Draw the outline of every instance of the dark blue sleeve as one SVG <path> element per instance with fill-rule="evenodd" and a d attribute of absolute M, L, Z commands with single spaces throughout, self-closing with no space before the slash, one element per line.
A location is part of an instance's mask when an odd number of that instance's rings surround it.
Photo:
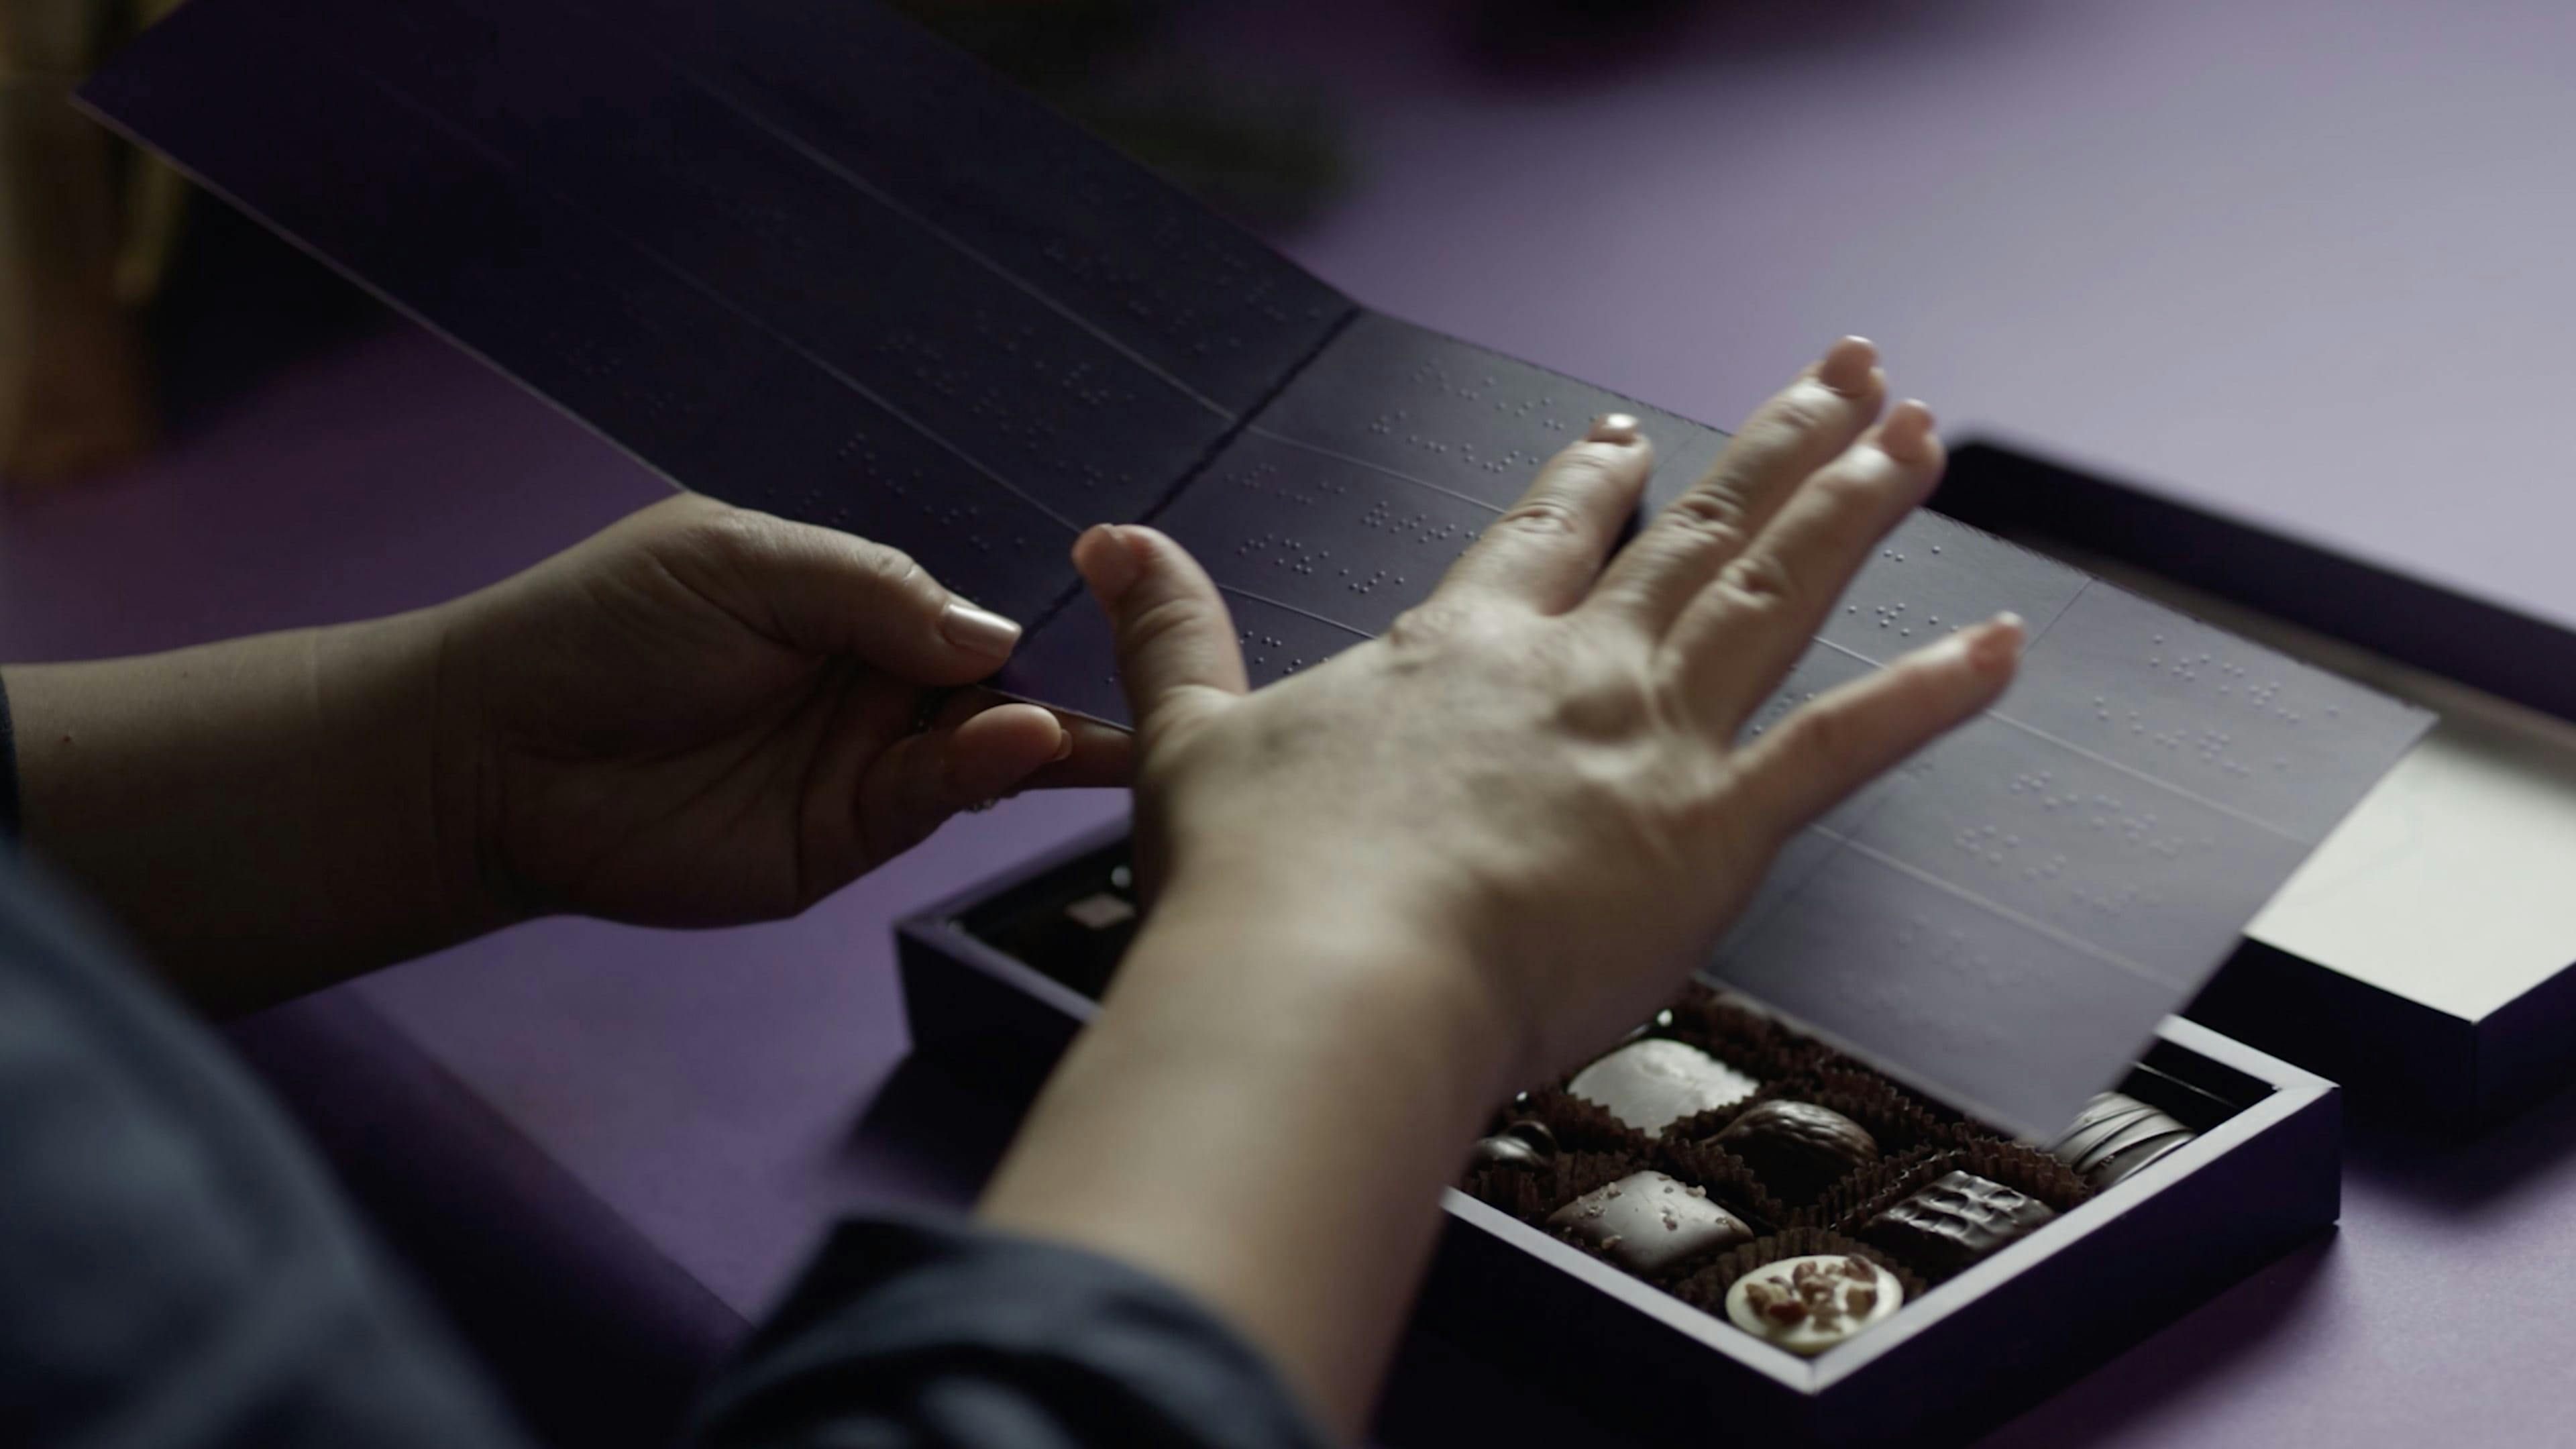
<path fill-rule="evenodd" d="M 291 1130 L 213 1038 L 124 963 L 50 893 L 0 853 L 0 1444 L 119 1444 L 154 1449 L 253 1444 L 290 1449 L 496 1449 L 525 1441 L 445 1332 L 374 1255 Z"/>
<path fill-rule="evenodd" d="M 1071 1449 L 1083 1445 L 1138 1449 L 1314 1449 L 1326 1443 L 1263 1360 L 1205 1309 L 1136 1269 L 1078 1250 L 929 1222 L 861 1221 L 839 1228 L 789 1298 L 709 1395 L 692 1442 L 702 1449 Z"/>
<path fill-rule="evenodd" d="M 526 1442 L 485 1380 L 372 1249 L 301 1142 L 227 1052 L 3 852 L 0 856 L 0 1445 L 115 1443 L 149 1449 L 251 1444 L 289 1449 L 501 1449 Z M 705 1403 L 695 1437 L 711 1449 L 1072 1449 L 1077 1446 L 1303 1449 L 1323 1444 L 1258 1355 L 1196 1305 L 1145 1274 L 1084 1252 L 942 1225 L 880 1221 L 844 1225 Z"/>

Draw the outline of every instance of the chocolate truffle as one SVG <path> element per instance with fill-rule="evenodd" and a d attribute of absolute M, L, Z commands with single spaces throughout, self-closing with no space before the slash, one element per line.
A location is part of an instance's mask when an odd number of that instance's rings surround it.
<path fill-rule="evenodd" d="M 1501 1133 L 1479 1139 L 1471 1151 L 1471 1160 L 1477 1165 L 1504 1165 L 1534 1170 L 1543 1166 L 1554 1157 L 1558 1149 L 1553 1133 L 1541 1122 L 1529 1118 L 1511 1122 Z"/>
<path fill-rule="evenodd" d="M 2194 1139 L 2197 1134 L 2173 1117 L 2135 1098 L 2116 1092 L 2097 1095 L 2052 1150 L 2095 1190 L 2106 1189 Z"/>
<path fill-rule="evenodd" d="M 1771 1101 L 1749 1109 L 1710 1141 L 1740 1158 L 1776 1196 L 1793 1203 L 1809 1201 L 1854 1170 L 1878 1160 L 1880 1146 L 1866 1129 L 1842 1114 L 1821 1106 L 1793 1101 Z"/>
<path fill-rule="evenodd" d="M 1647 1038 L 1631 1042 L 1595 1061 L 1572 1079 L 1567 1088 L 1572 1095 L 1599 1105 L 1630 1127 L 1653 1137 L 1675 1120 L 1744 1100 L 1761 1085 L 1689 1044 L 1666 1038 Z"/>
<path fill-rule="evenodd" d="M 1572 1241 L 1589 1246 L 1622 1268 L 1645 1277 L 1662 1274 L 1752 1240 L 1755 1235 L 1746 1223 L 1708 1198 L 1704 1189 L 1649 1170 L 1626 1177 L 1573 1200 L 1548 1218 L 1548 1224 Z"/>
<path fill-rule="evenodd" d="M 1971 1173 L 1952 1170 L 1870 1220 L 1859 1235 L 1935 1277 L 1949 1277 L 2056 1216 L 2051 1208 L 2026 1194 Z"/>
<path fill-rule="evenodd" d="M 1817 1255 L 1782 1260 L 1750 1272 L 1731 1286 L 1725 1298 L 1726 1315 L 1738 1326 L 1792 1352 L 1812 1357 L 1888 1318 L 1901 1304 L 1904 1291 L 1892 1272 L 1863 1258 L 1840 1255 Z"/>

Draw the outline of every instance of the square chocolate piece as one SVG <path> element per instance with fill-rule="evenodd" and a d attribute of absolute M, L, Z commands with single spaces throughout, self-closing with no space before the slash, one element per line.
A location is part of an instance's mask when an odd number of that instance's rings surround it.
<path fill-rule="evenodd" d="M 1645 1038 L 1633 1041 L 1595 1061 L 1572 1079 L 1567 1091 L 1604 1108 L 1630 1127 L 1654 1137 L 1673 1121 L 1745 1100 L 1762 1085 L 1689 1044 L 1665 1038 Z"/>
<path fill-rule="evenodd" d="M 1595 1249 L 1616 1265 L 1640 1276 L 1658 1276 L 1754 1239 L 1752 1227 L 1707 1197 L 1704 1189 L 1649 1170 L 1613 1182 L 1575 1199 L 1550 1216 L 1547 1223 L 1569 1239 Z"/>
<path fill-rule="evenodd" d="M 2026 1194 L 1971 1173 L 1952 1170 L 1871 1219 L 1860 1233 L 1866 1240 L 1910 1262 L 1934 1278 L 1948 1278 L 2055 1217 L 2053 1209 Z"/>

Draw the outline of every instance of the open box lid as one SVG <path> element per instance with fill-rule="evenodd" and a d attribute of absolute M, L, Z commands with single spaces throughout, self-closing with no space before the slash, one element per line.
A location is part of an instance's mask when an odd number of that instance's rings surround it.
<path fill-rule="evenodd" d="M 1961 448 L 1935 505 L 2320 666 L 2439 712 L 2438 721 L 2253 918 L 2244 945 L 2189 1012 L 2195 1018 L 2345 1082 L 2359 1109 L 2488 1122 L 2565 1080 L 2575 1065 L 2563 1047 L 2576 1023 L 2576 751 L 2576 632 L 2370 563 L 1993 444 Z"/>
<path fill-rule="evenodd" d="M 1227 593 L 1257 684 L 1293 674 L 1385 629 L 1518 494 L 1530 472 L 1604 410 L 1637 412 L 1658 445 L 1663 489 L 1696 478 L 1725 444 L 1718 430 L 1359 306 L 882 7 L 838 0 L 624 0 L 192 0 L 81 88 L 93 112 L 688 489 L 897 545 L 954 589 L 1029 622 L 1001 688 L 1113 721 L 1123 717 L 1104 629 L 1072 574 L 1065 547 L 1091 521 L 1153 521 L 1192 547 Z M 1957 523 L 1926 513 L 1893 535 L 1753 729 L 1817 692 L 2003 608 L 2033 627 L 2022 680 L 2003 703 L 1798 838 L 1711 972 L 1936 1098 L 2033 1137 L 2060 1128 L 2234 947 L 2243 924 L 2425 725 L 2426 715 Z"/>

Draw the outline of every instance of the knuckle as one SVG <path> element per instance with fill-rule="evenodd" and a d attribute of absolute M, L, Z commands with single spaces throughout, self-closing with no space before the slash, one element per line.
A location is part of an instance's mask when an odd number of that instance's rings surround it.
<path fill-rule="evenodd" d="M 933 584 L 927 573 L 912 556 L 900 549 L 880 544 L 862 541 L 857 550 L 858 563 L 870 579 L 891 594 L 911 593 Z"/>
<path fill-rule="evenodd" d="M 1131 654 L 1141 657 L 1159 652 L 1175 639 L 1184 636 L 1198 621 L 1201 614 L 1196 601 L 1186 597 L 1165 597 L 1153 601 L 1128 615 L 1119 631 L 1122 643 Z"/>
<path fill-rule="evenodd" d="M 1665 511 L 1663 523 L 1704 547 L 1729 551 L 1741 546 L 1746 537 L 1747 512 L 1740 491 L 1729 482 L 1718 481 L 1695 488 L 1675 500 Z"/>
<path fill-rule="evenodd" d="M 1757 550 L 1741 554 L 1730 560 L 1720 574 L 1718 584 L 1736 604 L 1769 613 L 1792 612 L 1798 603 L 1802 590 L 1793 573 L 1773 554 Z"/>
<path fill-rule="evenodd" d="M 1614 486 L 1623 480 L 1623 471 L 1615 459 L 1601 446 L 1590 444 L 1578 444 L 1559 455 L 1549 472 L 1554 480 L 1566 488 L 1585 490 Z"/>
<path fill-rule="evenodd" d="M 1792 388 L 1776 396 L 1766 410 L 1762 422 L 1766 431 L 1775 431 L 1790 439 L 1796 439 L 1823 429 L 1831 419 L 1832 407 L 1807 387 Z"/>
<path fill-rule="evenodd" d="M 1837 513 L 1865 513 L 1877 511 L 1887 502 L 1893 488 L 1905 478 L 1904 470 L 1893 466 L 1880 468 L 1838 466 L 1821 471 L 1812 478 L 1809 485 L 1830 509 Z"/>
<path fill-rule="evenodd" d="M 1586 530 L 1584 515 L 1559 493 L 1549 492 L 1527 497 L 1497 519 L 1495 526 L 1517 534 L 1544 538 L 1578 536 Z"/>
<path fill-rule="evenodd" d="M 1451 601 L 1435 597 L 1404 611 L 1393 622 L 1386 635 L 1390 643 L 1402 650 L 1414 650 L 1436 646 L 1456 636 L 1465 624 L 1465 612 Z"/>
<path fill-rule="evenodd" d="M 1792 750 L 1800 763 L 1797 768 L 1817 770 L 1827 778 L 1840 778 L 1859 768 L 1864 754 L 1852 716 L 1843 709 L 1811 706 L 1794 715 L 1790 724 Z"/>
<path fill-rule="evenodd" d="M 788 525 L 775 517 L 745 509 L 725 507 L 691 518 L 686 526 L 685 539 L 713 557 L 729 562 L 758 561 L 778 552 Z"/>

